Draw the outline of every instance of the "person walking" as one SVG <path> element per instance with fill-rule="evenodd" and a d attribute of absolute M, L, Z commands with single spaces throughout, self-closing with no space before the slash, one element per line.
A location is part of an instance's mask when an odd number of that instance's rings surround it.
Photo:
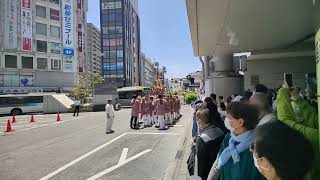
<path fill-rule="evenodd" d="M 80 101 L 77 97 L 74 103 L 74 112 L 73 116 L 75 116 L 76 112 L 78 117 L 79 114 L 81 101 L 80 103 Z"/>
<path fill-rule="evenodd" d="M 109 134 L 114 133 L 114 130 L 111 129 L 114 121 L 114 108 L 112 102 L 112 100 L 108 100 L 108 102 L 106 106 L 105 105 L 105 109 L 107 117 L 106 128 L 106 134 Z"/>
<path fill-rule="evenodd" d="M 134 96 L 130 104 L 132 107 L 131 117 L 130 126 L 133 130 L 134 129 L 138 128 L 138 119 L 140 111 L 140 107 L 141 105 L 140 101 L 139 101 L 137 96 Z"/>

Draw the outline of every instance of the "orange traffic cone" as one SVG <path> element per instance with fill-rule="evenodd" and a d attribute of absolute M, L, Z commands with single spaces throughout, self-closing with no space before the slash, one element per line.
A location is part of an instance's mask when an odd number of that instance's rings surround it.
<path fill-rule="evenodd" d="M 60 115 L 59 111 L 57 114 L 57 121 L 61 121 Z"/>
<path fill-rule="evenodd" d="M 36 122 L 35 119 L 34 114 L 32 114 L 30 123 L 35 122 Z"/>
<path fill-rule="evenodd" d="M 10 120 L 8 118 L 7 124 L 7 128 L 5 132 L 12 132 L 13 131 L 11 127 Z"/>
<path fill-rule="evenodd" d="M 15 115 L 13 113 L 12 122 L 12 123 L 16 123 Z"/>

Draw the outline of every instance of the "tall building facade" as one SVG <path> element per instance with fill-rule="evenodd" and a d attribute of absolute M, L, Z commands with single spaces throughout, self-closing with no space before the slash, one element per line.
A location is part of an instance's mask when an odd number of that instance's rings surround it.
<path fill-rule="evenodd" d="M 143 53 L 139 54 L 141 55 L 140 59 L 141 65 L 141 85 L 147 87 L 152 87 L 154 84 L 157 78 L 156 69 L 154 62 Z"/>
<path fill-rule="evenodd" d="M 139 72 L 141 72 L 140 63 L 140 22 L 138 14 L 138 0 L 100 0 L 101 18 L 101 36 L 103 57 L 102 60 L 102 73 L 105 79 L 105 86 L 123 87 L 137 85 L 141 85 L 141 76 Z"/>
<path fill-rule="evenodd" d="M 101 49 L 101 45 L 100 30 L 91 23 L 87 23 L 87 28 L 86 39 L 87 37 L 86 46 L 86 63 L 87 71 L 91 73 L 97 73 L 101 74 L 102 73 L 101 71 L 102 65 L 101 63 L 102 59 L 101 55 L 102 55 Z"/>
<path fill-rule="evenodd" d="M 84 51 L 85 47 L 84 42 L 87 7 L 87 0 L 0 0 L 0 93 L 17 93 L 70 90 L 78 84 L 77 73 L 84 71 Z"/>

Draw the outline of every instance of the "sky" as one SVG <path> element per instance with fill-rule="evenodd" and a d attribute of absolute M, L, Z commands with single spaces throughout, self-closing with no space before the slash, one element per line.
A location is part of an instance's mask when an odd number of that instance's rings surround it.
<path fill-rule="evenodd" d="M 140 30 L 141 40 L 141 49 L 148 57 L 160 63 L 160 65 L 167 67 L 167 76 L 169 79 L 173 77 L 181 78 L 184 77 L 190 73 L 201 69 L 201 64 L 198 58 L 194 57 L 193 52 L 186 9 L 185 0 L 139 0 L 139 11 L 141 31 Z M 99 0 L 90 0 L 89 4 L 88 21 L 100 28 L 99 11 Z"/>

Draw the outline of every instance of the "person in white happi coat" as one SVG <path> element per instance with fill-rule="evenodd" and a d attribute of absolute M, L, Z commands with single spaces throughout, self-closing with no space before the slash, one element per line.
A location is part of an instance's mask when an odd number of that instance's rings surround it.
<path fill-rule="evenodd" d="M 107 114 L 106 130 L 106 134 L 114 133 L 114 130 L 111 129 L 114 121 L 114 108 L 112 102 L 112 100 L 108 100 L 108 104 L 105 106 L 106 116 Z"/>

